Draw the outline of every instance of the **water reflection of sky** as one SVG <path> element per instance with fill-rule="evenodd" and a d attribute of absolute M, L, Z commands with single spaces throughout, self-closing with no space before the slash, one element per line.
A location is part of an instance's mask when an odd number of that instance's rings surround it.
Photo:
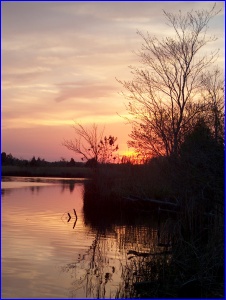
<path fill-rule="evenodd" d="M 16 188 L 31 187 L 40 187 L 50 185 L 50 183 L 46 183 L 32 182 L 18 182 L 14 181 L 16 182 L 2 182 L 1 188 L 4 189 Z"/>
<path fill-rule="evenodd" d="M 142 226 L 113 225 L 109 230 L 101 230 L 84 225 L 83 208 L 83 183 L 60 180 L 51 181 L 47 180 L 36 182 L 33 186 L 31 180 L 26 180 L 29 185 L 18 187 L 20 181 L 16 179 L 17 186 L 9 189 L 2 189 L 2 297 L 15 298 L 71 298 L 114 298 L 121 295 L 120 293 L 123 289 L 123 268 L 125 267 L 128 249 L 139 251 L 150 251 L 156 236 L 155 230 Z M 77 222 L 74 213 L 74 208 L 77 215 Z M 68 212 L 71 217 L 69 222 Z"/>
<path fill-rule="evenodd" d="M 72 194 L 68 188 L 63 194 L 61 185 L 53 185 L 42 187 L 35 194 L 30 187 L 17 189 L 13 189 L 11 193 L 4 195 L 2 201 L 2 294 L 3 297 L 68 297 L 67 293 L 70 286 L 70 281 L 68 276 L 62 274 L 60 267 L 65 264 L 77 260 L 79 252 L 85 251 L 88 246 L 92 243 L 92 237 L 87 235 L 87 230 L 83 227 L 82 206 L 82 184 L 77 184 Z M 77 211 L 78 219 L 76 225 L 73 231 L 71 222 L 67 222 L 67 212 L 73 212 L 73 208 Z"/>

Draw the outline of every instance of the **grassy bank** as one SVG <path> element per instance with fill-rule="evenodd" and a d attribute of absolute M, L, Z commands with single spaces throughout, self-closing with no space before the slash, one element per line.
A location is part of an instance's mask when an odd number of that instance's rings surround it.
<path fill-rule="evenodd" d="M 92 175 L 92 171 L 90 168 L 82 167 L 75 167 L 49 166 L 41 166 L 37 167 L 25 166 L 2 166 L 2 176 L 29 176 L 34 177 L 32 176 L 47 177 L 53 177 L 74 178 L 90 178 Z"/>

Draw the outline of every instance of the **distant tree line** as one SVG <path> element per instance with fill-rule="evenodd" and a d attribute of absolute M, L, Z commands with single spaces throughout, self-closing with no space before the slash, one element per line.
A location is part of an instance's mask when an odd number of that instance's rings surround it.
<path fill-rule="evenodd" d="M 6 152 L 2 152 L 1 155 L 1 162 L 2 166 L 10 165 L 17 166 L 29 166 L 34 167 L 49 166 L 53 166 L 72 167 L 80 167 L 86 165 L 82 162 L 76 162 L 72 157 L 68 162 L 66 159 L 62 158 L 58 161 L 53 162 L 49 162 L 44 159 L 39 157 L 37 159 L 34 155 L 30 160 L 28 160 L 21 158 L 21 159 L 14 157 L 11 153 L 7 154 Z"/>

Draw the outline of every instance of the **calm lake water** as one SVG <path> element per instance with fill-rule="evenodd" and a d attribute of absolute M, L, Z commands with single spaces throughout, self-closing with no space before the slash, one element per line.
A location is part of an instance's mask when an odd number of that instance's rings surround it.
<path fill-rule="evenodd" d="M 96 226 L 88 222 L 83 210 L 83 200 L 84 180 L 38 178 L 4 177 L 2 183 L 2 298 L 112 298 L 125 296 L 125 276 L 128 264 L 132 261 L 128 254 L 129 250 L 148 252 L 154 249 L 156 242 L 156 228 L 150 219 L 150 225 L 139 218 L 139 222 L 122 220 L 120 224 L 112 222 L 109 224 Z"/>

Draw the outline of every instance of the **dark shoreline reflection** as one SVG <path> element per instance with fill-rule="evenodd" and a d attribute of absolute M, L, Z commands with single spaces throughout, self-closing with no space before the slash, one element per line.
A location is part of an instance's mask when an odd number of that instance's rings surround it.
<path fill-rule="evenodd" d="M 84 182 L 83 208 L 84 216 L 84 220 L 85 224 L 90 226 L 95 229 L 96 228 L 108 229 L 115 225 L 132 225 L 147 225 L 152 227 L 156 227 L 157 221 L 157 217 L 156 210 L 147 210 L 143 207 L 136 203 L 130 203 L 121 199 L 111 198 L 104 198 L 100 197 L 99 193 L 95 189 L 95 183 L 91 181 Z"/>
<path fill-rule="evenodd" d="M 133 286 L 137 281 L 146 279 L 147 275 L 144 270 L 145 266 L 152 263 L 156 265 L 156 260 L 169 259 L 168 255 L 161 257 L 152 256 L 153 253 L 167 252 L 170 247 L 161 246 L 166 244 L 168 240 L 168 235 L 160 241 L 159 237 L 159 220 L 156 212 L 146 211 L 119 200 L 111 199 L 106 200 L 99 198 L 95 191 L 94 182 L 84 182 L 83 209 L 84 223 L 90 230 L 95 237 L 92 244 L 86 253 L 80 256 L 77 261 L 73 261 L 62 268 L 62 271 L 69 273 L 73 279 L 72 286 L 70 290 L 71 297 L 76 297 L 76 291 L 84 288 L 87 298 L 130 298 L 137 294 Z M 157 276 L 158 269 L 153 276 Z"/>
<path fill-rule="evenodd" d="M 39 193 L 45 186 L 40 185 L 43 184 L 60 184 L 61 186 L 61 191 L 62 193 L 68 190 L 69 190 L 72 194 L 74 190 L 77 183 L 81 183 L 89 179 L 84 178 L 61 178 L 41 177 L 20 177 L 14 176 L 16 177 L 10 176 L 3 176 L 2 178 L 2 182 L 5 183 L 18 183 L 18 189 L 22 187 L 28 190 L 29 188 L 33 195 L 34 192 Z M 14 186 L 12 190 L 12 188 L 6 188 L 2 187 L 1 191 L 2 195 L 3 196 L 12 192 L 17 188 L 17 186 Z M 28 183 L 30 185 L 21 185 L 20 187 L 20 183 Z M 34 183 L 34 185 L 31 184 Z"/>
<path fill-rule="evenodd" d="M 10 194 L 12 191 L 11 189 L 3 189 L 2 187 L 1 192 L 1 196 L 3 197 Z"/>

